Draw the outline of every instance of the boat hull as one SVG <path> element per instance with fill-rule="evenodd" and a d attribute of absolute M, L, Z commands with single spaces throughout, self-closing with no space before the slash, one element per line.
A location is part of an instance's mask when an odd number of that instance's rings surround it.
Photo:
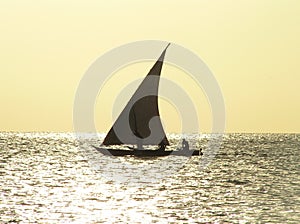
<path fill-rule="evenodd" d="M 172 155 L 177 156 L 187 156 L 185 157 L 194 156 L 199 156 L 203 155 L 202 150 L 175 150 L 171 151 L 171 150 L 166 151 L 152 150 L 125 150 L 111 149 L 107 149 L 94 146 L 93 146 L 97 151 L 104 155 L 111 156 L 128 156 L 147 157 L 159 157 Z"/>

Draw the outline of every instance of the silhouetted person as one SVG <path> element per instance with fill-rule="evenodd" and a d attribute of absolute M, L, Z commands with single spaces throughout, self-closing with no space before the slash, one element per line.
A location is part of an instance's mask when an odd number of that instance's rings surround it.
<path fill-rule="evenodd" d="M 199 153 L 199 155 L 203 156 L 201 155 L 203 155 L 202 148 L 200 148 Z"/>
<path fill-rule="evenodd" d="M 161 151 L 165 151 L 166 145 L 165 146 L 164 142 L 162 142 L 158 145 L 161 147 L 157 150 Z"/>
<path fill-rule="evenodd" d="M 188 140 L 187 142 L 184 138 L 182 141 L 182 149 L 185 150 L 189 150 L 189 145 Z"/>

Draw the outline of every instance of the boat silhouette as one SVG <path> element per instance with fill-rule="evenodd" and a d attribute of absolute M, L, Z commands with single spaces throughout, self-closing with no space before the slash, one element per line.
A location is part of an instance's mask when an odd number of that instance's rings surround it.
<path fill-rule="evenodd" d="M 148 73 L 116 120 L 106 136 L 100 147 L 93 146 L 97 151 L 105 155 L 114 156 L 125 156 L 130 155 L 144 157 L 153 157 L 173 155 L 183 156 L 202 155 L 202 150 L 190 150 L 187 148 L 182 148 L 175 150 L 166 150 L 166 147 L 170 145 L 169 141 L 165 133 L 160 117 L 158 105 L 158 91 L 161 72 L 166 51 L 170 44 L 170 42 L 163 51 L 158 59 Z M 112 145 L 135 145 L 138 147 L 133 147 L 127 146 L 127 148 L 121 149 L 106 148 L 105 146 L 110 146 Z M 147 145 L 156 145 L 160 147 L 154 150 L 152 149 L 143 149 Z"/>

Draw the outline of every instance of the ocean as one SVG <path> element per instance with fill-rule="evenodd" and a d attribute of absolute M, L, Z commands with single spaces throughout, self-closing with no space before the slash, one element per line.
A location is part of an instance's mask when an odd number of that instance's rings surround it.
<path fill-rule="evenodd" d="M 97 138 L 87 137 L 79 142 L 72 133 L 30 133 L 0 132 L 0 223 L 146 223 L 300 223 L 300 134 L 224 134 L 220 148 L 207 166 L 203 167 L 203 162 L 209 154 L 210 149 L 207 144 L 212 136 L 208 134 L 199 136 L 194 139 L 203 150 L 203 157 L 195 156 L 189 158 L 174 156 L 163 158 L 137 158 L 131 157 L 113 158 L 101 155 L 90 146 L 100 144 Z M 169 135 L 170 142 L 176 142 L 180 136 Z"/>

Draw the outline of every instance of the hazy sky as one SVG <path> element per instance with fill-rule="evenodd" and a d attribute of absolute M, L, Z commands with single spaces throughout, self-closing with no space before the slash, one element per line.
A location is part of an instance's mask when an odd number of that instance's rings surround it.
<path fill-rule="evenodd" d="M 155 0 L 150 1 L 132 0 L 106 1 L 94 0 L 88 1 L 46 0 L 42 1 L 30 0 L 0 0 L 0 63 L 0 100 L 1 104 L 0 117 L 0 130 L 11 131 L 72 131 L 72 110 L 75 92 L 81 77 L 94 60 L 111 49 L 129 42 L 152 39 L 170 41 L 192 50 L 207 64 L 215 76 L 223 93 L 226 109 L 226 132 L 300 132 L 300 67 L 299 63 L 300 53 L 300 0 L 242 0 L 238 1 L 228 0 L 191 0 L 187 1 Z M 172 124 L 172 119 L 176 120 L 176 111 L 169 105 L 160 102 L 162 106 L 162 117 L 169 110 L 172 115 L 164 121 L 169 133 L 179 128 L 178 123 Z M 137 71 L 141 79 L 152 65 L 141 63 L 121 70 L 118 77 L 122 80 L 122 73 Z M 201 116 L 203 131 L 209 131 L 211 120 L 209 113 L 209 104 L 205 104 Z M 96 117 L 98 131 L 107 131 L 113 121 Z M 165 66 L 164 75 L 175 68 Z M 96 111 L 101 110 L 101 103 L 97 102 Z M 106 90 L 103 94 L 114 94 L 114 86 L 111 93 Z"/>

